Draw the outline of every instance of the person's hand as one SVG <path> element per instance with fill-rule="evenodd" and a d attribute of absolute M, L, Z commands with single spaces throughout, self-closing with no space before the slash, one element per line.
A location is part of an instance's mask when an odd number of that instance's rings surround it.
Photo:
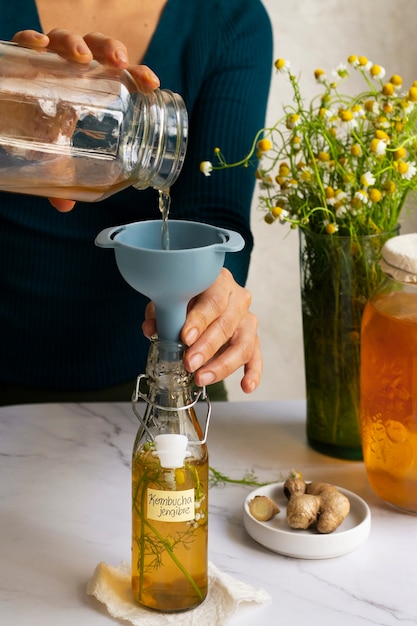
<path fill-rule="evenodd" d="M 223 268 L 214 284 L 190 302 L 188 313 L 180 338 L 188 347 L 185 356 L 185 365 L 188 371 L 194 372 L 196 384 L 200 386 L 208 385 L 224 379 L 239 368 L 244 366 L 244 374 L 240 384 L 245 394 L 254 391 L 260 383 L 263 364 L 259 338 L 257 334 L 257 318 L 250 312 L 251 296 L 249 291 L 237 284 L 228 270 Z M 150 303 L 146 308 L 143 329 L 144 334 L 149 337 L 156 331 L 154 304 Z"/>
<path fill-rule="evenodd" d="M 34 30 L 23 30 L 15 34 L 12 41 L 23 46 L 40 49 L 50 49 L 69 61 L 85 64 L 95 60 L 104 65 L 115 68 L 121 71 L 127 69 L 135 80 L 139 88 L 146 93 L 159 87 L 159 78 L 145 65 L 130 65 L 126 47 L 123 43 L 111 37 L 98 33 L 92 32 L 82 36 L 63 29 L 53 29 L 46 35 Z M 51 204 L 58 210 L 62 212 L 69 212 L 76 202 L 64 199 L 50 199 Z"/>

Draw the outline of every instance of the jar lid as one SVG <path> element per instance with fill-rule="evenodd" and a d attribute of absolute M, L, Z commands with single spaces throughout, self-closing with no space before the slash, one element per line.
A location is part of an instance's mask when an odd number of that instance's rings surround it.
<path fill-rule="evenodd" d="M 417 283 L 417 232 L 393 237 L 386 241 L 382 249 L 381 267 L 384 272 L 396 280 L 403 282 Z"/>

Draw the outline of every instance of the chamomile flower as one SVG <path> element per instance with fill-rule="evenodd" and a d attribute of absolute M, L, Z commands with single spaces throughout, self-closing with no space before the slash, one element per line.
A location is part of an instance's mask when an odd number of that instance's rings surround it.
<path fill-rule="evenodd" d="M 349 72 L 346 66 L 346 64 L 342 63 L 341 62 L 333 72 L 333 74 L 336 78 L 343 79 L 347 78 L 349 76 Z"/>
<path fill-rule="evenodd" d="M 367 204 L 369 201 L 369 197 L 367 191 L 364 189 L 360 189 L 354 194 L 354 198 L 360 202 L 362 204 Z"/>
<path fill-rule="evenodd" d="M 412 162 L 407 162 L 403 161 L 397 164 L 398 171 L 403 179 L 408 181 L 413 179 L 415 176 L 417 171 L 416 164 Z"/>
<path fill-rule="evenodd" d="M 386 151 L 387 145 L 385 141 L 377 138 L 375 138 L 371 141 L 370 146 L 370 151 L 376 155 L 378 156 L 382 156 L 384 155 Z"/>
<path fill-rule="evenodd" d="M 211 176 L 211 172 L 213 171 L 213 166 L 211 162 L 209 161 L 204 161 L 200 163 L 200 171 L 207 177 Z"/>
<path fill-rule="evenodd" d="M 369 171 L 368 171 L 361 175 L 360 180 L 363 187 L 368 187 L 372 186 L 375 182 L 375 176 Z"/>
<path fill-rule="evenodd" d="M 370 66 L 369 72 L 372 77 L 372 78 L 379 79 L 383 79 L 386 73 L 384 68 L 379 65 L 375 64 Z"/>
<path fill-rule="evenodd" d="M 319 68 L 314 71 L 314 75 L 317 82 L 319 83 L 323 83 L 323 84 L 327 82 L 327 78 L 326 74 L 323 70 Z"/>
<path fill-rule="evenodd" d="M 276 70 L 281 73 L 287 73 L 290 69 L 291 65 L 290 62 L 282 58 L 278 58 L 275 62 L 274 65 Z"/>
<path fill-rule="evenodd" d="M 325 229 L 326 233 L 330 235 L 332 235 L 336 233 L 339 229 L 338 224 L 337 226 L 336 222 L 330 221 L 328 219 L 324 219 L 323 222 Z"/>

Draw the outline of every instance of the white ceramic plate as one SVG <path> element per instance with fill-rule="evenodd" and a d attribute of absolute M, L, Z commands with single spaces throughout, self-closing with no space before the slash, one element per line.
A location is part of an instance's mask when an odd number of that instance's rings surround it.
<path fill-rule="evenodd" d="M 368 537 L 371 525 L 371 515 L 370 510 L 366 502 L 354 493 L 339 487 L 340 492 L 346 495 L 350 501 L 350 513 L 335 532 L 328 534 L 320 534 L 314 529 L 302 530 L 292 529 L 287 525 L 286 514 L 287 499 L 283 492 L 283 482 L 262 486 L 250 493 L 245 499 L 243 512 L 245 529 L 254 540 L 273 552 L 292 557 L 307 559 L 321 559 L 337 557 L 349 553 L 361 545 Z M 280 513 L 267 522 L 260 522 L 253 517 L 249 510 L 249 501 L 257 495 L 265 495 L 274 500 L 280 509 Z"/>

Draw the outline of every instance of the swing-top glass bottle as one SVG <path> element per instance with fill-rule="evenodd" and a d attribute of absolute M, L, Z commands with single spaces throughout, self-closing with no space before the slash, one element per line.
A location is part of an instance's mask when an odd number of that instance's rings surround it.
<path fill-rule="evenodd" d="M 183 358 L 185 347 L 180 343 L 164 341 L 152 338 L 145 375 L 139 376 L 131 404 L 140 424 L 133 451 L 132 468 L 132 586 L 134 597 L 143 606 L 165 612 L 183 611 L 199 605 L 206 598 L 208 582 L 207 563 L 208 516 L 208 458 L 206 437 L 210 415 L 210 403 L 207 397 L 208 410 L 204 436 L 197 419 L 195 407 L 204 390 L 194 387 L 193 376 L 184 369 Z M 137 399 L 145 400 L 143 418 L 138 411 Z"/>

